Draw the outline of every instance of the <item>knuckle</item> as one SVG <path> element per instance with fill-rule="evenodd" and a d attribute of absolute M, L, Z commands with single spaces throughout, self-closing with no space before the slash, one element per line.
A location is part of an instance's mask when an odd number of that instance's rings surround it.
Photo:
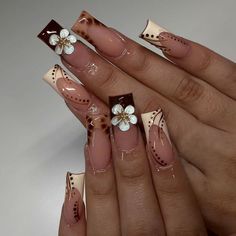
<path fill-rule="evenodd" d="M 171 236 L 207 236 L 206 230 L 201 227 L 199 227 L 195 229 L 187 229 L 184 227 L 177 227 L 179 228 L 174 228 L 170 230 L 169 229 L 168 235 Z"/>
<path fill-rule="evenodd" d="M 184 76 L 178 84 L 174 92 L 174 98 L 182 102 L 191 102 L 196 101 L 200 98 L 202 97 L 204 90 L 203 86 L 193 80 L 187 76 Z"/>

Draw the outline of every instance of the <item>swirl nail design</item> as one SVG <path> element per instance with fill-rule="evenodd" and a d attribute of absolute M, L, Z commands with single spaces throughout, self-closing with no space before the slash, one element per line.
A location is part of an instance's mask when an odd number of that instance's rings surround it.
<path fill-rule="evenodd" d="M 83 173 L 79 174 L 73 174 L 69 172 L 68 172 L 66 176 L 66 188 L 65 199 L 63 207 L 63 214 L 66 222 L 70 225 L 76 224 L 80 219 L 80 217 L 83 201 L 83 197 L 84 179 L 84 175 Z"/>
<path fill-rule="evenodd" d="M 174 160 L 174 156 L 171 142 L 165 120 L 164 121 L 164 116 L 161 109 L 158 109 L 158 110 L 142 114 L 141 115 L 144 126 L 147 141 L 148 149 L 152 157 L 154 164 L 158 167 L 167 167 L 171 165 L 172 164 Z"/>

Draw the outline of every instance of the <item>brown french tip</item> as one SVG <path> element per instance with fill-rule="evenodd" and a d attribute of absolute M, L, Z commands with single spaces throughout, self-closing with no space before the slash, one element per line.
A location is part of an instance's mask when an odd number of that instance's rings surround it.
<path fill-rule="evenodd" d="M 137 146 L 138 140 L 137 115 L 136 117 L 135 112 L 135 107 L 133 98 L 132 94 L 126 94 L 124 95 L 109 97 L 110 114 L 111 118 L 111 123 L 113 126 L 114 139 L 116 144 L 118 148 L 119 149 L 123 151 L 129 151 L 133 149 Z"/>
<path fill-rule="evenodd" d="M 38 38 L 39 38 L 49 47 L 53 50 L 59 55 L 64 54 L 71 54 L 73 53 L 75 49 L 74 45 L 77 41 L 76 37 L 75 36 L 70 34 L 69 30 L 68 30 L 64 28 L 54 20 L 51 20 L 42 31 L 38 34 Z"/>
<path fill-rule="evenodd" d="M 37 37 L 42 40 L 45 44 L 53 50 L 55 50 L 55 44 L 54 46 L 49 43 L 50 36 L 53 34 L 59 35 L 61 30 L 64 28 L 56 22 L 56 21 L 52 19 L 38 35 Z"/>

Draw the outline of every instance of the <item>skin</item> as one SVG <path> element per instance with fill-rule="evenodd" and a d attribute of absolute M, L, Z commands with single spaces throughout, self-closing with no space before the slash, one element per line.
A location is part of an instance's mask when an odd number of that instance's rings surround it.
<path fill-rule="evenodd" d="M 236 204 L 235 200 L 236 194 L 235 182 L 236 178 L 236 94 L 236 67 L 235 63 L 196 43 L 188 41 L 191 49 L 187 55 L 181 58 L 176 58 L 165 55 L 171 60 L 168 61 L 122 35 L 125 40 L 125 46 L 128 52 L 119 58 L 113 58 L 103 55 L 99 50 L 100 56 L 91 50 L 89 52 L 98 70 L 92 74 L 77 69 L 74 64 L 68 62 L 66 54 L 61 59 L 67 68 L 78 77 L 85 87 L 106 104 L 109 96 L 129 93 L 133 93 L 136 106 L 139 114 L 154 110 L 160 106 L 164 111 L 171 138 L 181 159 L 187 175 L 197 199 L 200 209 L 208 228 L 220 235 L 229 235 L 236 232 L 235 218 Z M 153 177 L 155 189 L 159 200 L 160 208 L 166 209 L 167 213 L 174 216 L 181 221 L 189 220 L 194 225 L 190 230 L 191 234 L 185 233 L 173 226 L 169 227 L 169 219 L 164 219 L 168 235 L 198 235 L 194 222 L 199 222 L 201 230 L 203 228 L 194 197 L 184 175 L 181 165 L 179 165 L 179 177 L 175 187 L 171 183 L 164 186 L 165 175 L 157 179 Z M 169 198 L 169 205 L 182 197 L 187 199 L 186 209 L 182 216 L 180 211 L 174 212 L 173 208 L 169 208 L 165 200 Z M 193 214 L 193 218 L 185 218 L 188 214 Z M 125 221 L 128 214 L 124 214 L 122 220 Z M 152 220 L 150 219 L 150 229 L 153 229 Z M 116 202 L 113 211 L 118 211 Z M 100 184 L 104 187 L 105 177 Z M 119 224 L 118 216 L 114 221 Z M 138 234 L 133 233 L 133 235 L 146 235 L 142 233 Z M 161 188 L 161 194 L 156 190 Z M 178 230 L 184 234 L 177 234 Z M 117 181 L 122 181 L 118 177 Z M 132 217 L 138 214 L 137 212 Z"/>

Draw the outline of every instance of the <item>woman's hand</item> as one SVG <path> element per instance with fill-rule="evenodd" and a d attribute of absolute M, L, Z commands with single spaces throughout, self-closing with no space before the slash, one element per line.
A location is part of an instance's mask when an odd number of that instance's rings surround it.
<path fill-rule="evenodd" d="M 64 65 L 82 81 L 86 88 L 106 103 L 108 103 L 108 97 L 128 93 L 133 93 L 138 115 L 155 110 L 162 106 L 168 125 L 171 138 L 183 163 L 185 170 L 195 192 L 203 214 L 208 226 L 214 231 L 225 235 L 236 232 L 235 218 L 236 206 L 235 200 L 236 194 L 235 184 L 236 174 L 236 148 L 235 144 L 236 136 L 236 97 L 234 91 L 236 90 L 235 75 L 236 67 L 234 63 L 200 45 L 167 33 L 159 33 L 164 30 L 157 27 L 148 25 L 143 37 L 150 41 L 152 35 L 158 39 L 158 45 L 172 62 L 166 60 L 136 43 L 112 29 L 106 27 L 84 11 L 72 29 L 93 44 L 100 56 L 78 41 L 73 44 L 75 50 L 70 54 L 62 53 L 61 57 Z M 92 102 L 94 98 L 83 103 L 63 95 L 67 102 L 78 108 L 75 112 L 83 120 L 88 107 L 93 111 L 97 110 L 96 102 Z M 77 91 L 77 99 L 83 98 L 84 94 Z M 67 90 L 69 94 L 73 94 L 76 90 Z M 55 30 L 54 25 L 49 29 Z M 51 43 L 55 45 L 56 41 Z"/>
<path fill-rule="evenodd" d="M 174 154 L 163 115 L 161 110 L 145 113 L 142 117 L 146 132 L 148 158 L 146 152 L 145 146 L 142 135 L 138 127 L 134 104 L 131 94 L 114 97 L 110 97 L 110 103 L 112 122 L 113 126 L 110 139 L 110 121 L 105 113 L 89 114 L 86 120 L 88 131 L 88 140 L 85 148 L 86 164 L 86 193 L 87 227 L 85 220 L 85 215 L 82 197 L 82 180 L 81 175 L 67 174 L 67 192 L 62 212 L 59 236 L 92 235 L 100 236 L 141 235 L 207 235 L 203 220 L 196 200 L 180 161 Z"/>

